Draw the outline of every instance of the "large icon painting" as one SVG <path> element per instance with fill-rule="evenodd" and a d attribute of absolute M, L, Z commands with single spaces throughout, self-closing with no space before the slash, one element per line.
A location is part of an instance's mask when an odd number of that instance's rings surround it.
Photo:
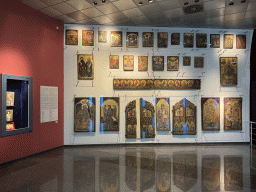
<path fill-rule="evenodd" d="M 95 98 L 93 97 L 86 97 L 84 98 L 75 98 L 75 118 L 74 123 L 75 121 L 74 130 L 76 132 L 95 132 L 95 108 L 96 110 L 95 103 Z"/>
<path fill-rule="evenodd" d="M 126 107 L 125 114 L 126 112 L 126 138 L 154 138 L 155 136 L 154 117 L 154 106 L 149 102 L 141 98 L 138 102 L 139 102 L 139 109 L 137 109 L 136 108 L 136 100 L 133 101 L 129 103 Z M 138 110 L 139 110 L 140 118 L 140 122 L 139 127 L 140 125 L 140 130 L 141 131 L 137 132 L 137 116 Z"/>
<path fill-rule="evenodd" d="M 236 48 L 239 49 L 246 49 L 246 35 L 236 35 Z"/>
<path fill-rule="evenodd" d="M 82 30 L 82 45 L 89 46 L 94 46 L 94 31 L 92 30 Z"/>
<path fill-rule="evenodd" d="M 173 135 L 196 135 L 196 106 L 191 102 L 184 98 L 173 106 L 173 132 L 172 130 Z"/>
<path fill-rule="evenodd" d="M 171 45 L 180 45 L 180 33 L 172 33 L 171 36 Z"/>
<path fill-rule="evenodd" d="M 202 130 L 205 131 L 219 131 L 220 129 L 220 98 L 218 97 L 214 97 L 216 98 L 203 98 L 201 99 L 202 113 Z"/>
<path fill-rule="evenodd" d="M 117 55 L 110 55 L 110 69 L 119 69 L 119 56 Z"/>
<path fill-rule="evenodd" d="M 224 130 L 242 130 L 242 98 L 224 98 Z"/>
<path fill-rule="evenodd" d="M 157 33 L 158 37 L 157 41 L 158 43 L 158 48 L 167 48 L 168 42 L 168 33 L 166 32 L 159 32 Z"/>
<path fill-rule="evenodd" d="M 148 56 L 138 56 L 138 71 L 148 71 Z"/>
<path fill-rule="evenodd" d="M 102 97 L 101 100 L 101 106 L 100 117 L 101 127 L 101 131 L 119 131 L 119 98 L 117 97 Z"/>
<path fill-rule="evenodd" d="M 126 35 L 126 47 L 129 48 L 138 48 L 138 32 L 127 32 Z"/>
<path fill-rule="evenodd" d="M 93 59 L 93 55 L 82 54 L 78 54 L 77 66 L 78 74 L 78 80 L 90 80 L 94 79 L 94 68 Z"/>
<path fill-rule="evenodd" d="M 164 71 L 164 56 L 152 56 L 152 70 L 155 71 Z"/>
<path fill-rule="evenodd" d="M 156 98 L 156 130 L 159 131 L 170 131 L 170 123 L 169 125 L 170 117 L 170 109 L 169 98 Z"/>
<path fill-rule="evenodd" d="M 220 34 L 210 34 L 210 47 L 213 48 L 220 48 Z"/>
<path fill-rule="evenodd" d="M 123 70 L 126 71 L 133 71 L 134 69 L 134 56 L 132 55 L 124 55 L 123 58 Z"/>
<path fill-rule="evenodd" d="M 237 85 L 238 83 L 238 78 L 237 65 L 238 67 L 237 61 L 237 57 L 220 57 L 220 82 L 222 86 L 227 86 L 225 85 L 232 86 Z"/>
<path fill-rule="evenodd" d="M 143 47 L 153 47 L 154 45 L 154 33 L 152 32 L 143 32 L 142 39 L 143 37 L 142 41 L 144 41 L 142 43 Z"/>
<path fill-rule="evenodd" d="M 122 47 L 122 31 L 111 31 L 111 47 Z"/>
<path fill-rule="evenodd" d="M 100 192 L 119 192 L 120 190 L 120 184 L 119 165 L 119 160 L 118 158 L 115 158 L 111 159 L 101 159 L 99 163 L 99 170 L 100 176 L 99 180 L 100 184 Z"/>
<path fill-rule="evenodd" d="M 207 48 L 207 34 L 203 33 L 197 33 L 196 36 L 196 47 L 199 48 Z"/>
<path fill-rule="evenodd" d="M 167 56 L 167 71 L 178 71 L 179 69 L 179 56 Z"/>
<path fill-rule="evenodd" d="M 174 185 L 182 191 L 184 192 L 188 191 L 192 191 L 191 188 L 194 187 L 197 182 L 197 155 L 195 154 L 180 154 L 178 153 L 173 155 L 173 181 Z"/>
<path fill-rule="evenodd" d="M 237 157 L 225 156 L 224 159 L 224 187 L 225 191 L 238 191 L 243 190 L 243 166 L 242 157 Z"/>
<path fill-rule="evenodd" d="M 218 156 L 204 156 L 202 159 L 202 191 L 220 191 L 220 157 Z"/>
<path fill-rule="evenodd" d="M 78 30 L 68 29 L 66 31 L 66 45 L 78 45 Z"/>
<path fill-rule="evenodd" d="M 224 49 L 233 49 L 233 34 L 224 34 Z"/>
<path fill-rule="evenodd" d="M 184 33 L 184 48 L 193 48 L 194 42 L 194 34 L 192 33 Z"/>

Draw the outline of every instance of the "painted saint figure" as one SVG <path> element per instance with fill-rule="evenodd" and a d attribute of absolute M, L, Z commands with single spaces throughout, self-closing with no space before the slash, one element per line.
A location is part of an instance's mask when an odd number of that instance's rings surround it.
<path fill-rule="evenodd" d="M 88 77 L 91 77 L 92 75 L 92 63 L 90 58 L 89 57 L 85 65 L 86 67 L 86 73 Z"/>
<path fill-rule="evenodd" d="M 79 67 L 79 72 L 78 72 L 80 77 L 85 77 L 85 71 L 86 65 L 84 61 L 84 58 L 82 57 L 80 58 Z"/>
<path fill-rule="evenodd" d="M 157 119 L 158 117 L 157 121 L 158 119 L 157 123 L 158 121 L 157 129 L 168 129 L 168 109 L 165 108 L 164 104 L 161 104 L 161 108 L 158 110 L 158 114 Z"/>

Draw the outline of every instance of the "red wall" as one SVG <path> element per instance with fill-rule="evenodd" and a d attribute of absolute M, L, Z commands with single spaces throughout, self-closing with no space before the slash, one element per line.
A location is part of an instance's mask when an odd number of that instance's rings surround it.
<path fill-rule="evenodd" d="M 63 145 L 64 141 L 64 119 L 63 121 L 64 113 L 64 53 L 63 48 L 64 28 L 64 24 L 16 0 L 0 0 L 0 73 L 4 73 L 8 74 L 33 77 L 34 88 L 33 93 L 33 132 L 4 137 L 0 137 L 0 164 L 12 160 L 53 148 Z M 53 122 L 40 124 L 40 86 L 58 86 L 58 102 L 59 106 L 58 110 L 59 114 L 58 119 L 58 123 Z"/>

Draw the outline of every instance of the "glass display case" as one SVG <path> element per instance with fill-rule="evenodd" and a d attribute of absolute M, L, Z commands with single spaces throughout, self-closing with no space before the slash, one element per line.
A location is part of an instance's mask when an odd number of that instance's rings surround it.
<path fill-rule="evenodd" d="M 30 132 L 33 130 L 33 77 L 18 76 L 16 75 L 2 74 L 2 88 L 1 93 L 2 95 L 1 100 L 2 98 L 1 105 L 2 109 L 1 114 L 1 136 L 7 136 L 21 133 Z"/>

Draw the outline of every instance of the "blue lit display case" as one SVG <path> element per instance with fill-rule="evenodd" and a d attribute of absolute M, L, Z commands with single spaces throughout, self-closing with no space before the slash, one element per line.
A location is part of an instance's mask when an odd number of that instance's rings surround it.
<path fill-rule="evenodd" d="M 16 134 L 24 133 L 33 131 L 33 78 L 31 77 L 12 75 L 6 74 L 2 74 L 2 84 L 1 95 L 2 93 L 1 102 L 1 136 L 8 136 Z"/>

